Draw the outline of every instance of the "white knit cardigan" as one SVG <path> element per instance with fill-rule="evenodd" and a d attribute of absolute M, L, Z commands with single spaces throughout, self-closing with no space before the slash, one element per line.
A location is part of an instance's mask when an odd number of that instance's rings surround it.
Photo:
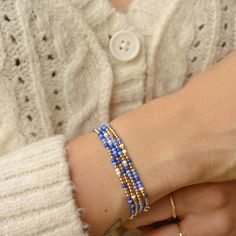
<path fill-rule="evenodd" d="M 0 236 L 60 235 L 61 236 L 84 235 L 84 226 L 79 219 L 81 212 L 74 203 L 65 154 L 64 143 L 74 135 L 81 135 L 106 122 L 153 99 L 178 90 L 195 74 L 205 69 L 223 57 L 236 46 L 236 0 L 135 0 L 126 14 L 119 13 L 105 0 L 1 0 L 0 6 L 0 156 Z M 122 62 L 114 58 L 109 51 L 109 41 L 113 34 L 124 29 L 134 32 L 141 41 L 141 51 L 135 59 L 129 62 Z"/>

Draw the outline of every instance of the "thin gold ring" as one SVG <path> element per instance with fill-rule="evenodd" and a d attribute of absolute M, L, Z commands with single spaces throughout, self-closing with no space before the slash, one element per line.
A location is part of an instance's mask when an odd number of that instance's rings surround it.
<path fill-rule="evenodd" d="M 181 224 L 179 223 L 177 223 L 178 228 L 179 232 L 179 236 L 184 236 L 184 235 Z"/>
<path fill-rule="evenodd" d="M 170 200 L 172 211 L 172 215 L 173 219 L 176 219 L 177 217 L 176 211 L 176 207 L 174 199 L 172 194 L 170 194 Z"/>

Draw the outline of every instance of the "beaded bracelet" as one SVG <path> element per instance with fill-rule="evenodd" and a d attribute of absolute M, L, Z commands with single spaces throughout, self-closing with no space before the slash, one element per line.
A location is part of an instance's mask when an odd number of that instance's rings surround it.
<path fill-rule="evenodd" d="M 118 136 L 112 127 L 108 124 L 102 125 L 99 129 L 95 129 L 92 131 L 96 132 L 110 156 L 112 164 L 119 179 L 122 187 L 127 198 L 127 199 L 131 214 L 130 219 L 132 219 L 136 216 L 144 211 L 148 211 L 150 207 L 149 208 L 149 203 L 148 196 L 143 186 L 138 174 L 133 165 L 133 163 L 128 154 L 125 146 L 121 139 Z"/>

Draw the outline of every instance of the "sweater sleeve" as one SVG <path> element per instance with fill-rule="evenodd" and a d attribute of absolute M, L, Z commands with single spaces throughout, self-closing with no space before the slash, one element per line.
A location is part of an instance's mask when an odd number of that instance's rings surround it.
<path fill-rule="evenodd" d="M 65 138 L 61 135 L 57 135 L 31 144 L 21 149 L 0 157 L 0 236 L 23 236 L 42 235 L 79 236 L 84 235 L 83 225 L 79 217 L 79 211 L 76 207 L 72 192 L 72 185 L 69 176 L 68 166 L 65 158 L 66 152 L 64 147 L 65 143 Z"/>

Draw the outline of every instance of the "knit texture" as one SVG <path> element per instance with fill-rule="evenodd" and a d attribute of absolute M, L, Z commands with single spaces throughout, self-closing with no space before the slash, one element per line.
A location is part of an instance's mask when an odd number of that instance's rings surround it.
<path fill-rule="evenodd" d="M 79 214 L 74 205 L 74 200 L 71 194 L 71 189 L 70 180 L 68 176 L 68 168 L 64 157 L 65 153 L 63 146 L 64 140 L 63 136 L 56 136 L 33 143 L 17 151 L 1 157 L 0 162 L 0 190 L 1 207 L 0 214 L 0 223 L 1 235 L 79 235 L 83 234 L 82 225 L 78 220 Z M 14 221 L 14 228 L 12 224 Z"/>
<path fill-rule="evenodd" d="M 215 63 L 236 47 L 236 0 L 171 0 L 134 0 L 126 14 L 119 13 L 105 0 L 8 0 L 0 2 L 0 172 L 0 236 L 49 235 L 83 235 L 85 226 L 80 220 L 80 211 L 74 203 L 64 147 L 66 141 L 76 135 L 82 135 L 122 114 L 135 108 L 153 99 L 179 90 L 196 74 L 204 70 Z M 113 34 L 120 30 L 133 31 L 141 41 L 141 51 L 133 61 L 122 62 L 114 58 L 109 51 L 109 42 Z"/>

